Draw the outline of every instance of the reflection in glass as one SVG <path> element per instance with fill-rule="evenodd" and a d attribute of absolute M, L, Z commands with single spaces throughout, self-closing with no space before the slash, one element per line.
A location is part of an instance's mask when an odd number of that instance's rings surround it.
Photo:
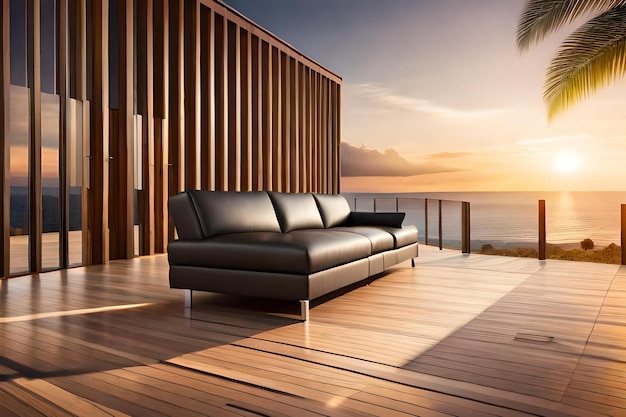
<path fill-rule="evenodd" d="M 42 269 L 60 268 L 59 251 L 60 223 L 59 208 L 60 185 L 59 180 L 59 137 L 60 103 L 58 95 L 42 93 L 41 98 L 42 113 L 41 118 L 42 140 L 41 158 L 42 162 L 42 263 Z"/>
<path fill-rule="evenodd" d="M 59 166 L 60 132 L 60 96 L 56 95 L 57 71 L 56 67 L 57 57 L 57 31 L 56 0 L 40 0 L 40 45 L 41 93 L 41 183 L 42 189 L 33 191 L 37 193 L 41 192 L 42 202 L 42 269 L 60 268 L 59 246 L 60 242 L 60 183 Z"/>
<path fill-rule="evenodd" d="M 140 245 L 141 240 L 140 237 L 144 228 L 143 216 L 140 214 L 139 207 L 142 207 L 143 189 L 142 142 L 142 115 L 135 115 L 134 120 L 134 211 L 134 255 L 138 256 L 142 254 L 142 248 Z"/>
<path fill-rule="evenodd" d="M 67 136 L 69 153 L 68 158 L 69 174 L 68 178 L 70 191 L 69 200 L 69 266 L 81 265 L 83 263 L 82 252 L 82 179 L 83 171 L 82 167 L 83 159 L 83 121 L 82 117 L 83 111 L 82 102 L 72 99 L 69 104 L 68 109 L 70 113 L 71 124 L 69 127 Z"/>
<path fill-rule="evenodd" d="M 29 236 L 28 205 L 28 171 L 29 167 L 28 158 L 29 116 L 29 92 L 28 88 L 11 85 L 10 94 L 10 180 L 10 273 L 14 274 L 28 271 Z"/>

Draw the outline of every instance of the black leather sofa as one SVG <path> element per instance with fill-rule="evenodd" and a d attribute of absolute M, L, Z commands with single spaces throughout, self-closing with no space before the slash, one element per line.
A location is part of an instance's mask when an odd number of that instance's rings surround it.
<path fill-rule="evenodd" d="M 169 277 L 171 288 L 185 289 L 185 307 L 191 307 L 193 290 L 300 301 L 302 319 L 306 321 L 309 315 L 309 301 L 377 274 L 401 262 L 418 257 L 418 233 L 415 226 L 401 226 L 405 213 L 380 213 L 352 212 L 345 198 L 339 195 L 302 193 L 252 192 L 227 192 L 195 190 L 184 192 L 170 198 L 168 204 L 179 238 L 168 245 Z"/>

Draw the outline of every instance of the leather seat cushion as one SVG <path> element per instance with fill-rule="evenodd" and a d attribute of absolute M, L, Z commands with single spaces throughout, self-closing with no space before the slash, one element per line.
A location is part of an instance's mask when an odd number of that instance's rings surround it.
<path fill-rule="evenodd" d="M 392 235 L 394 239 L 395 248 L 403 247 L 409 245 L 418 241 L 418 231 L 416 227 L 412 225 L 408 225 L 400 228 L 384 226 L 379 226 L 380 229 L 384 230 Z"/>
<path fill-rule="evenodd" d="M 334 231 L 338 231 L 358 234 L 366 237 L 370 240 L 372 248 L 372 254 L 374 254 L 393 249 L 395 243 L 393 235 L 386 231 L 378 227 L 358 226 L 352 227 L 335 227 L 330 230 Z"/>
<path fill-rule="evenodd" d="M 177 241 L 171 242 L 168 246 L 168 254 L 170 265 L 180 265 L 268 272 L 300 274 L 310 274 L 367 257 L 371 254 L 371 243 L 368 238 L 355 233 L 309 229 L 295 231 L 287 233 L 259 232 L 240 233 L 216 236 L 211 238 L 193 242 Z"/>

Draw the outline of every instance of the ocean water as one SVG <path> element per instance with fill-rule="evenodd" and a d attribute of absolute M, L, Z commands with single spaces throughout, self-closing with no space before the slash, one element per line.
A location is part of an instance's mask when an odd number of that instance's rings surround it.
<path fill-rule="evenodd" d="M 408 213 L 404 223 L 417 225 L 420 235 L 420 240 L 424 241 L 427 227 L 429 242 L 438 238 L 439 199 L 443 200 L 442 209 L 443 241 L 452 247 L 460 246 L 461 220 L 461 201 L 470 202 L 470 215 L 472 250 L 480 249 L 481 244 L 490 243 L 497 247 L 524 244 L 531 246 L 538 241 L 538 200 L 545 200 L 547 242 L 557 244 L 570 244 L 577 243 L 586 238 L 592 239 L 597 246 L 605 246 L 611 243 L 620 244 L 620 222 L 621 204 L 626 204 L 626 192 L 567 192 L 455 192 L 386 194 L 344 193 L 354 210 L 373 211 L 375 202 L 377 211 L 401 211 Z M 428 204 L 428 219 L 426 219 L 426 204 Z"/>

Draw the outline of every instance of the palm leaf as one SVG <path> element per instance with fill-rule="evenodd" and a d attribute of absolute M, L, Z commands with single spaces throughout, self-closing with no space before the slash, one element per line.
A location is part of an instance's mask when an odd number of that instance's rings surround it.
<path fill-rule="evenodd" d="M 563 43 L 548 68 L 544 90 L 544 99 L 548 108 L 548 119 L 552 120 L 556 114 L 570 107 L 575 103 L 585 98 L 602 86 L 623 76 L 626 72 L 626 6 L 620 6 L 602 14 L 586 23 L 568 37 Z"/>
<path fill-rule="evenodd" d="M 626 5 L 626 0 L 528 0 L 525 6 L 518 22 L 517 38 L 517 46 L 520 51 L 528 49 L 531 45 L 543 40 L 547 35 L 579 17 L 588 14 L 597 14 L 605 12 L 615 7 Z"/>

